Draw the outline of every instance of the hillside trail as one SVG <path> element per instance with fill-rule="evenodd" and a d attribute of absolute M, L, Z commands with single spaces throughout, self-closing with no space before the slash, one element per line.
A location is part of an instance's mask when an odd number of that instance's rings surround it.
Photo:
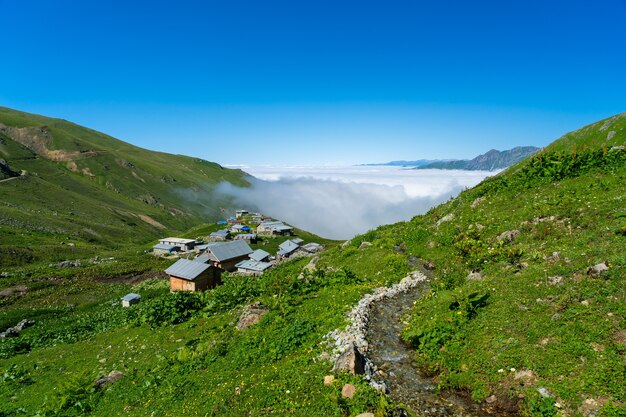
<path fill-rule="evenodd" d="M 370 309 L 367 336 L 369 347 L 368 358 L 382 371 L 389 390 L 390 397 L 397 403 L 406 406 L 415 412 L 417 416 L 460 416 L 469 417 L 488 416 L 481 410 L 479 405 L 464 397 L 448 392 L 437 392 L 434 381 L 420 372 L 414 360 L 415 350 L 403 342 L 400 335 L 403 327 L 402 316 L 408 313 L 414 302 L 421 297 L 423 288 L 417 287 L 397 295 L 382 302 L 373 303 Z"/>

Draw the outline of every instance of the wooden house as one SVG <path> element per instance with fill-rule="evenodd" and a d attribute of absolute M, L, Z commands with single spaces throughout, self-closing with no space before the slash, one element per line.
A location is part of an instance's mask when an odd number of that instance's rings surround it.
<path fill-rule="evenodd" d="M 212 265 L 200 262 L 196 262 L 184 259 L 180 259 L 164 271 L 170 276 L 170 291 L 202 291 L 213 288 L 221 284 L 221 271 Z"/>
<path fill-rule="evenodd" d="M 233 271 L 237 269 L 235 265 L 239 262 L 247 259 L 249 254 L 254 252 L 244 240 L 236 240 L 236 241 L 215 243 L 208 246 L 204 255 L 197 257 L 195 261 L 209 264 L 221 269 L 228 271 Z"/>

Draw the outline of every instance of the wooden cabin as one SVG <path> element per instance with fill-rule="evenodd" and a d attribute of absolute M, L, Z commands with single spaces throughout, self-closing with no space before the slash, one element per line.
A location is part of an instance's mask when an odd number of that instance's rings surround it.
<path fill-rule="evenodd" d="M 204 291 L 215 287 L 222 284 L 221 277 L 221 271 L 210 264 L 192 261 L 185 259 L 180 259 L 164 271 L 170 276 L 170 291 Z"/>

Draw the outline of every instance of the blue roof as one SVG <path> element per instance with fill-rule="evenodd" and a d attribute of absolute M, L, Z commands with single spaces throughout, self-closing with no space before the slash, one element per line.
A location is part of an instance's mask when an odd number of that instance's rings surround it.
<path fill-rule="evenodd" d="M 243 231 L 249 231 L 251 230 L 249 226 L 244 226 L 240 229 Z"/>

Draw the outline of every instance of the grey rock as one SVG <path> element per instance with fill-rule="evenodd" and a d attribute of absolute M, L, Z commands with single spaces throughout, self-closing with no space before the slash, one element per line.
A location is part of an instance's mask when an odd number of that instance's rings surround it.
<path fill-rule="evenodd" d="M 56 264 L 49 264 L 49 267 L 54 268 L 65 268 L 80 267 L 81 265 L 81 261 L 79 260 L 70 261 L 72 260 L 67 260 Z"/>
<path fill-rule="evenodd" d="M 609 269 L 609 267 L 606 262 L 602 262 L 589 268 L 588 267 L 587 274 L 593 277 L 597 277 L 601 275 L 601 274 Z"/>
<path fill-rule="evenodd" d="M 480 198 L 476 198 L 471 204 L 471 208 L 475 208 L 477 207 L 485 201 L 485 197 L 478 197 Z"/>
<path fill-rule="evenodd" d="M 269 312 L 269 309 L 259 302 L 256 302 L 244 308 L 244 309 L 236 326 L 238 330 L 243 330 L 257 323 L 261 320 L 263 316 Z"/>
<path fill-rule="evenodd" d="M 608 132 L 606 140 L 611 140 L 614 136 L 615 138 L 616 132 L 614 130 L 612 130 Z"/>
<path fill-rule="evenodd" d="M 365 374 L 365 360 L 363 355 L 359 351 L 353 343 L 352 345 L 345 350 L 337 359 L 334 364 L 333 368 L 333 372 L 342 371 L 347 371 L 353 374 Z"/>
<path fill-rule="evenodd" d="M 35 324 L 35 321 L 26 319 L 23 319 L 14 326 L 8 328 L 3 332 L 0 333 L 0 338 L 15 337 L 19 336 L 22 330 Z"/>
<path fill-rule="evenodd" d="M 506 231 L 497 236 L 497 240 L 501 242 L 511 242 L 517 238 L 517 237 L 520 233 L 520 231 L 516 229 L 512 230 Z"/>
<path fill-rule="evenodd" d="M 561 276 L 550 276 L 552 277 L 548 277 L 548 285 L 553 286 L 562 285 L 563 283 L 563 277 Z"/>
<path fill-rule="evenodd" d="M 370 242 L 365 241 L 360 244 L 359 249 L 363 249 L 369 247 L 373 246 L 372 245 L 372 243 Z"/>
<path fill-rule="evenodd" d="M 116 382 L 124 376 L 124 373 L 123 373 L 119 371 L 111 371 L 107 376 L 100 378 L 99 379 L 95 381 L 95 384 L 96 388 L 102 388 L 104 385 Z"/>
<path fill-rule="evenodd" d="M 482 274 L 480 272 L 476 271 L 473 271 L 469 273 L 467 277 L 468 280 L 479 280 L 483 278 Z"/>
<path fill-rule="evenodd" d="M 436 226 L 439 227 L 442 223 L 450 221 L 454 219 L 454 214 L 452 213 L 449 214 L 443 217 L 437 221 Z"/>

